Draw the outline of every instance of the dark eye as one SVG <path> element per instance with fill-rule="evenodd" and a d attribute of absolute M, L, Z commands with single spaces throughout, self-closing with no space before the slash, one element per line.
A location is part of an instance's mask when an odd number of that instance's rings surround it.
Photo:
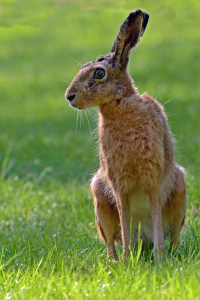
<path fill-rule="evenodd" d="M 94 78 L 97 79 L 102 79 L 105 75 L 105 71 L 102 69 L 97 69 L 94 74 Z"/>

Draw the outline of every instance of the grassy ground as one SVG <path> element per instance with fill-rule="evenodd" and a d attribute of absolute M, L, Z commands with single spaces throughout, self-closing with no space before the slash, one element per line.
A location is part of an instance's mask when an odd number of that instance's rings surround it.
<path fill-rule="evenodd" d="M 1 122 L 0 143 L 0 206 L 0 299 L 7 299 L 178 299 L 200 299 L 200 217 L 200 207 L 199 203 L 200 191 L 199 177 L 200 173 L 200 139 L 199 135 L 200 93 L 200 78 L 199 1 L 146 1 L 80 1 L 54 0 L 35 1 L 3 0 L 0 7 L 0 118 Z M 141 94 L 146 91 L 163 103 L 168 114 L 171 129 L 176 138 L 177 161 L 188 170 L 187 185 L 189 205 L 186 225 L 181 234 L 179 250 L 167 258 L 165 263 L 157 264 L 152 261 L 151 251 L 141 252 L 139 248 L 127 262 L 107 263 L 105 246 L 98 239 L 94 221 L 93 202 L 88 186 L 91 175 L 98 167 L 95 134 L 90 134 L 96 127 L 96 110 L 92 110 L 92 118 L 88 113 L 89 125 L 84 111 L 77 119 L 77 112 L 69 107 L 63 96 L 67 86 L 79 69 L 75 59 L 82 64 L 94 59 L 99 55 L 108 53 L 117 34 L 120 25 L 129 13 L 138 8 L 146 10 L 150 15 L 150 21 L 138 48 L 132 55 L 129 69 Z M 121 258 L 121 248 L 117 248 L 118 253 Z"/>

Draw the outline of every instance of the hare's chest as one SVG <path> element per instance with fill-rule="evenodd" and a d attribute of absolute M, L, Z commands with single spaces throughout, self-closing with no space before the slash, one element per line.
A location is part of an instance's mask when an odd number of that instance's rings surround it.
<path fill-rule="evenodd" d="M 102 151 L 106 166 L 110 169 L 112 169 L 113 172 L 122 173 L 122 171 L 126 173 L 133 173 L 133 170 L 141 171 L 145 166 L 146 162 L 148 162 L 149 158 L 153 153 L 151 145 L 150 136 L 146 133 L 138 133 L 138 131 L 133 128 L 129 128 L 127 124 L 127 128 L 118 130 L 117 129 L 109 130 L 105 130 L 101 136 L 100 143 L 100 155 Z"/>
<path fill-rule="evenodd" d="M 147 131 L 143 130 L 139 131 L 138 129 L 132 126 L 128 126 L 122 130 L 123 129 L 117 130 L 112 130 L 108 128 L 102 133 L 100 141 L 100 160 L 102 168 L 108 175 L 110 180 L 114 181 L 115 185 L 118 189 L 122 190 L 127 193 L 135 186 L 144 186 L 145 191 L 146 189 L 147 191 L 152 184 L 152 178 L 156 177 L 157 168 L 157 163 L 156 151 L 153 151 L 152 141 L 151 136 Z"/>
<path fill-rule="evenodd" d="M 114 140 L 111 137 L 106 144 L 102 146 L 102 155 L 104 162 L 104 164 L 111 173 L 115 174 L 115 176 L 124 175 L 131 172 L 133 165 L 133 148 L 128 143 L 124 141 Z"/>

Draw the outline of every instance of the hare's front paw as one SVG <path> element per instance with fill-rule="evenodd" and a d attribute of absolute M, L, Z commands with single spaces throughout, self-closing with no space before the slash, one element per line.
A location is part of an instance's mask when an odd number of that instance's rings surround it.
<path fill-rule="evenodd" d="M 154 259 L 158 261 L 158 260 L 162 261 L 160 260 L 165 260 L 166 256 L 166 251 L 164 246 L 160 246 L 159 248 L 159 246 L 155 246 L 153 252 Z"/>
<path fill-rule="evenodd" d="M 109 262 L 113 261 L 111 262 L 118 262 L 119 260 L 118 256 L 117 256 L 116 252 L 111 253 L 107 254 L 107 261 Z"/>

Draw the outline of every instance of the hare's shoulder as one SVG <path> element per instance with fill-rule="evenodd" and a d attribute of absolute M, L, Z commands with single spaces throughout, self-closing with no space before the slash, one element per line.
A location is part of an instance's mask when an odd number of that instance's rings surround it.
<path fill-rule="evenodd" d="M 154 111 L 155 112 L 163 113 L 164 111 L 164 109 L 162 105 L 155 99 L 145 92 L 141 95 L 137 94 L 134 94 L 127 98 L 125 102 L 129 105 L 130 108 L 139 108 L 142 110 L 148 110 L 149 113 Z"/>
<path fill-rule="evenodd" d="M 153 123 L 156 122 L 165 123 L 167 119 L 167 117 L 164 111 L 164 107 L 155 99 L 146 93 L 145 93 L 141 95 L 137 94 L 134 94 L 129 97 L 125 98 L 121 103 L 121 112 L 126 114 L 127 116 L 129 115 L 133 117 L 137 116 L 139 118 L 145 118 L 145 120 L 153 121 Z"/>

